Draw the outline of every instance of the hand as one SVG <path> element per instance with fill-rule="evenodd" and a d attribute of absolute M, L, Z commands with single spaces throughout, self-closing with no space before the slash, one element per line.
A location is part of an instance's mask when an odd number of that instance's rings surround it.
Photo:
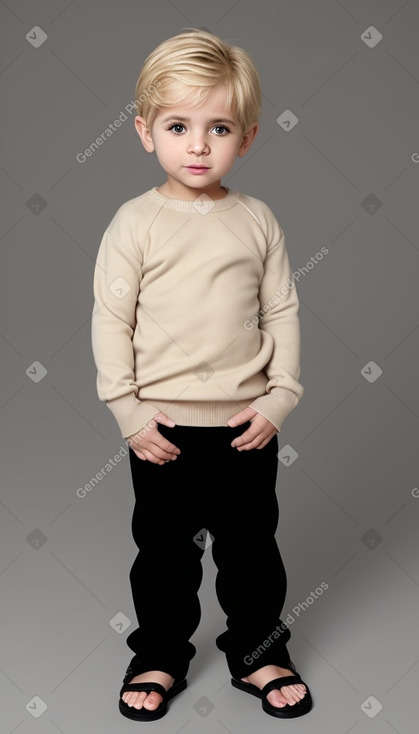
<path fill-rule="evenodd" d="M 171 460 L 175 460 L 180 453 L 180 449 L 164 437 L 158 430 L 158 423 L 171 427 L 175 427 L 176 423 L 164 413 L 159 412 L 143 429 L 125 439 L 138 458 L 162 465 Z"/>
<path fill-rule="evenodd" d="M 278 432 L 274 425 L 266 418 L 251 407 L 248 407 L 231 417 L 228 421 L 228 426 L 233 427 L 251 421 L 251 426 L 239 436 L 235 438 L 231 444 L 232 447 L 236 447 L 239 451 L 244 450 L 250 450 L 254 448 L 262 449 L 270 440 Z"/>

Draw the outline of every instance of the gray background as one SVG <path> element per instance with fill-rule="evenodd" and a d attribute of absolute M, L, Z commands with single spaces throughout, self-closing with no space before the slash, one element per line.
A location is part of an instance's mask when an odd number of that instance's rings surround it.
<path fill-rule="evenodd" d="M 312 692 L 315 706 L 309 715 L 286 723 L 263 714 L 260 701 L 232 688 L 223 654 L 216 648 L 215 637 L 225 629 L 225 619 L 214 592 L 215 568 L 210 549 L 204 554 L 204 579 L 199 593 L 204 616 L 192 640 L 199 648 L 188 673 L 189 688 L 171 704 L 168 716 L 150 726 L 165 732 L 241 732 L 289 730 L 301 732 L 408 734 L 414 731 L 419 668 L 418 611 L 418 335 L 418 180 L 419 2 L 412 0 L 300 0 L 156 1 L 0 2 L 3 31 L 0 80 L 4 129 L 0 177 L 4 207 L 1 228 L 1 338 L 3 375 L 0 385 L 2 466 L 0 575 L 2 732 L 126 732 L 142 725 L 123 718 L 116 707 L 122 675 L 132 654 L 124 640 L 136 624 L 127 577 L 137 551 L 129 530 L 134 500 L 127 456 L 83 498 L 75 494 L 125 445 L 110 411 L 97 398 L 90 336 L 94 263 L 102 234 L 119 205 L 166 180 L 154 155 L 146 154 L 134 129 L 133 115 L 82 165 L 76 159 L 130 103 L 143 60 L 160 42 L 188 27 L 202 27 L 250 51 L 262 78 L 264 112 L 258 137 L 247 156 L 239 160 L 223 183 L 268 202 L 283 227 L 292 268 L 301 270 L 324 245 L 330 252 L 299 280 L 304 397 L 279 434 L 280 448 L 290 445 L 299 456 L 289 465 L 279 462 L 278 489 L 280 516 L 277 537 L 288 575 L 288 591 L 283 618 L 296 607 L 288 650 Z M 276 119 L 289 109 L 299 121 L 288 133 Z M 37 49 L 26 37 L 38 25 L 48 37 Z M 317 599 L 312 594 L 323 581 L 329 586 Z"/>

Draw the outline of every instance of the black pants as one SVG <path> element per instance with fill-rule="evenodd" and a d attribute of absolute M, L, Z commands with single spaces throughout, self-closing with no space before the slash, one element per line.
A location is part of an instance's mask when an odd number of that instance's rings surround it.
<path fill-rule="evenodd" d="M 193 427 L 178 425 L 172 428 L 159 424 L 159 431 L 182 451 L 177 459 L 161 465 L 139 459 L 129 448 L 131 472 L 136 501 L 132 519 L 132 533 L 139 550 L 130 573 L 133 601 L 139 625 L 127 638 L 127 644 L 135 653 L 136 674 L 152 670 L 162 670 L 177 678 L 185 677 L 197 648 L 189 641 L 200 621 L 201 611 L 198 593 L 203 574 L 201 559 L 205 551 L 202 530 L 207 530 L 214 538 L 211 548 L 218 571 L 215 584 L 218 600 L 227 617 L 227 630 L 216 638 L 216 646 L 225 653 L 230 675 L 241 678 L 270 663 L 285 667 L 290 658 L 285 644 L 292 635 L 280 618 L 286 594 L 287 583 L 285 569 L 275 537 L 279 516 L 276 488 L 278 440 L 276 434 L 264 448 L 240 452 L 229 444 L 249 427 L 249 422 L 236 427 Z"/>

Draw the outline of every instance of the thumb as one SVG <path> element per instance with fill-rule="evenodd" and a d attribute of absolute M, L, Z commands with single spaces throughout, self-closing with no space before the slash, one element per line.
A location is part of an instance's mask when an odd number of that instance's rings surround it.
<path fill-rule="evenodd" d="M 154 416 L 152 420 L 169 427 L 173 427 L 177 424 L 163 412 L 160 412 Z"/>
<path fill-rule="evenodd" d="M 228 420 L 228 425 L 232 427 L 239 425 L 248 421 L 252 419 L 256 414 L 258 412 L 249 406 L 238 413 Z"/>

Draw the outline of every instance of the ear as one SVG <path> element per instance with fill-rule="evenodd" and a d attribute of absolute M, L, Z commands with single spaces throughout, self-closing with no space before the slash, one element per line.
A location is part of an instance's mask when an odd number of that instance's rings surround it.
<path fill-rule="evenodd" d="M 243 157 L 247 152 L 251 146 L 259 130 L 259 124 L 255 122 L 251 125 L 244 134 L 242 140 L 241 145 L 237 154 L 239 157 Z"/>
<path fill-rule="evenodd" d="M 152 138 L 151 133 L 147 125 L 145 118 L 140 116 L 136 116 L 134 122 L 136 131 L 141 139 L 142 143 L 144 147 L 147 152 L 154 152 L 154 144 Z"/>

